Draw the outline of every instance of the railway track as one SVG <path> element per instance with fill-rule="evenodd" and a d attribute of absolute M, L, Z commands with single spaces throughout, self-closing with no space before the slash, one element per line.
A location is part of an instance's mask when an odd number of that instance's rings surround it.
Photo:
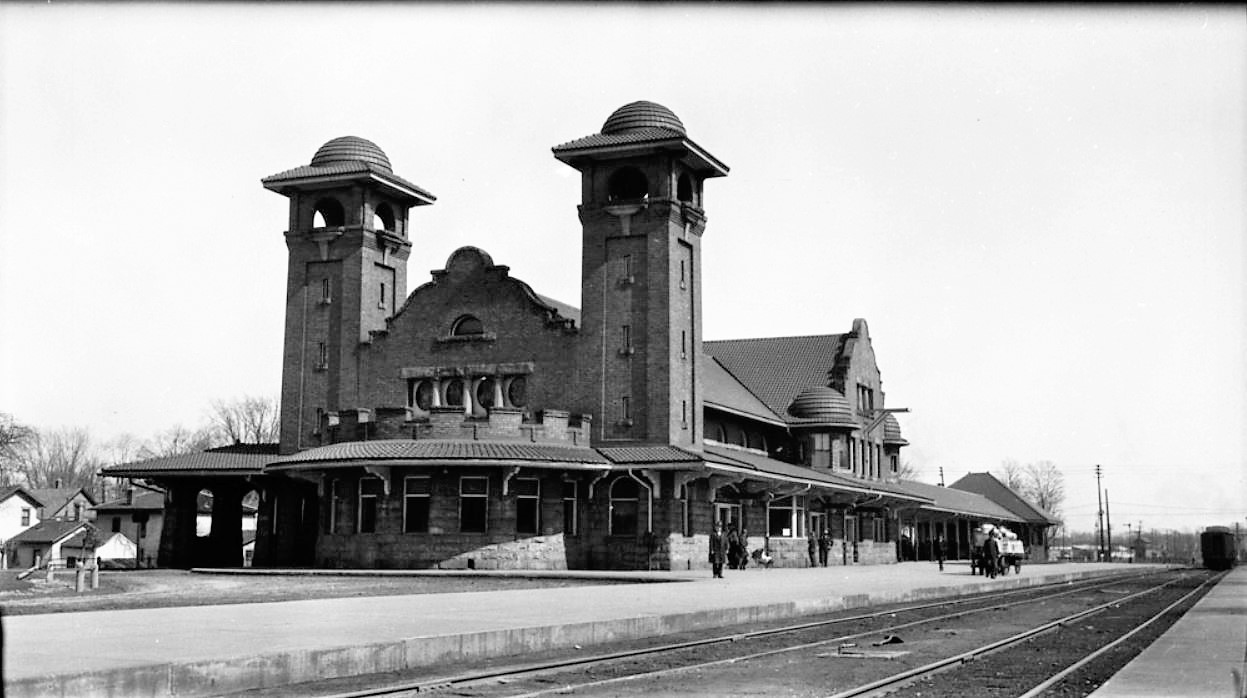
<path fill-rule="evenodd" d="M 1188 577 L 1173 574 L 1149 575 L 1154 581 L 1144 581 L 1136 574 L 935 601 L 709 637 L 630 648 L 588 656 L 565 657 L 528 664 L 504 666 L 333 694 L 319 694 L 325 698 L 363 698 L 373 696 L 420 696 L 442 694 L 462 696 L 535 696 L 572 693 L 579 694 L 670 693 L 678 686 L 698 685 L 704 677 L 727 667 L 736 672 L 787 661 L 795 655 L 808 664 L 811 651 L 817 659 L 832 659 L 836 665 L 836 683 L 805 684 L 802 694 L 843 696 L 880 695 L 938 672 L 942 672 L 1102 612 L 1106 608 L 1119 607 L 1178 584 Z M 900 636 L 938 633 L 954 622 L 973 627 L 973 619 L 1009 617 L 1022 614 L 1044 620 L 968 648 L 944 653 L 936 659 L 914 663 L 930 655 L 928 643 L 899 640 Z M 880 674 L 880 665 L 903 666 L 903 670 Z M 820 693 L 817 685 L 831 688 Z M 853 663 L 850 671 L 840 670 Z"/>

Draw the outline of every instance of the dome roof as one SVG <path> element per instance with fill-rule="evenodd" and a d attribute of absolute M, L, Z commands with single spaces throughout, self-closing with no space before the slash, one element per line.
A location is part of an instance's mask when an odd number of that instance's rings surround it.
<path fill-rule="evenodd" d="M 853 428 L 860 426 L 853 417 L 851 406 L 841 393 L 831 388 L 823 386 L 812 386 L 801 391 L 788 408 L 788 412 L 794 417 Z"/>
<path fill-rule="evenodd" d="M 664 106 L 648 101 L 637 101 L 618 108 L 607 120 L 601 130 L 602 134 L 612 135 L 626 133 L 647 128 L 657 128 L 675 132 L 682 136 L 687 135 L 684 125 L 673 112 Z"/>
<path fill-rule="evenodd" d="M 883 428 L 883 439 L 885 444 L 894 445 L 908 445 L 908 441 L 903 438 L 899 424 L 894 415 L 889 413 L 884 417 Z"/>
<path fill-rule="evenodd" d="M 345 136 L 333 139 L 323 145 L 312 158 L 310 165 L 314 167 L 322 167 L 340 163 L 355 162 L 361 162 L 370 164 L 387 173 L 393 173 L 389 158 L 376 144 L 368 140 L 353 136 Z"/>

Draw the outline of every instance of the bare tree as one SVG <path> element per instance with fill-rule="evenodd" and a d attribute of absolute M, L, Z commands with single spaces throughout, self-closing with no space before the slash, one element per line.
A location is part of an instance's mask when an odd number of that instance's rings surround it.
<path fill-rule="evenodd" d="M 0 413 L 0 487 L 13 484 L 20 479 L 20 475 L 17 462 L 18 456 L 34 436 L 34 430 L 18 422 L 10 415 L 6 413 Z"/>
<path fill-rule="evenodd" d="M 31 436 L 15 451 L 15 464 L 21 481 L 32 488 L 63 487 L 82 487 L 94 492 L 96 473 L 101 464 L 92 447 L 88 431 L 83 428 L 66 428 L 52 431 L 33 431 Z"/>
<path fill-rule="evenodd" d="M 993 475 L 1004 485 L 1015 492 L 1024 496 L 1027 484 L 1026 469 L 1014 459 L 1007 459 L 1002 462 L 1000 467 Z"/>
<path fill-rule="evenodd" d="M 913 465 L 912 461 L 906 460 L 901 460 L 897 471 L 895 477 L 900 480 L 906 480 L 910 481 L 918 479 L 919 472 L 917 468 Z"/>
<path fill-rule="evenodd" d="M 216 400 L 211 404 L 210 423 L 215 439 L 225 444 L 240 443 L 273 443 L 279 441 L 280 417 L 277 399 L 249 396 L 230 401 Z"/>
<path fill-rule="evenodd" d="M 1027 464 L 1025 469 L 1026 479 L 1026 490 L 1026 498 L 1058 519 L 1065 497 L 1063 473 L 1050 461 L 1045 460 Z"/>
<path fill-rule="evenodd" d="M 139 448 L 136 454 L 140 459 L 146 459 L 179 455 L 201 451 L 214 445 L 212 431 L 207 428 L 192 430 L 180 425 L 176 425 L 156 434 Z"/>

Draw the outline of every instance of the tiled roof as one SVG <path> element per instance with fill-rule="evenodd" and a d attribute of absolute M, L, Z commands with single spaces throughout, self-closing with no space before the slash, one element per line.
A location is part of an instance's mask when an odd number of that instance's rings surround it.
<path fill-rule="evenodd" d="M 13 543 L 21 542 L 26 543 L 53 543 L 71 535 L 81 528 L 91 526 L 87 521 L 68 521 L 51 519 L 41 521 L 33 526 L 10 538 L 8 542 Z"/>
<path fill-rule="evenodd" d="M 782 424 L 784 420 L 751 392 L 716 359 L 712 356 L 706 355 L 703 364 L 704 369 L 702 375 L 704 401 L 707 407 L 722 409 L 743 414 L 750 417 Z"/>
<path fill-rule="evenodd" d="M 552 298 L 539 294 L 534 294 L 539 299 L 546 304 L 554 308 L 562 317 L 573 320 L 576 325 L 580 326 L 580 309 Z"/>
<path fill-rule="evenodd" d="M 903 446 L 908 445 L 908 441 L 903 438 L 899 423 L 892 413 L 886 413 L 883 424 L 883 440 L 886 445 L 892 445 Z"/>
<path fill-rule="evenodd" d="M 805 387 L 793 400 L 787 412 L 788 416 L 807 422 L 812 422 L 844 428 L 854 429 L 860 426 L 852 414 L 852 409 L 844 395 L 833 388 L 820 385 Z"/>
<path fill-rule="evenodd" d="M 984 496 L 948 487 L 942 487 L 914 481 L 902 481 L 892 486 L 913 494 L 931 499 L 935 503 L 920 508 L 929 510 L 969 515 L 992 520 L 1018 522 L 1023 521 L 1013 513 Z"/>
<path fill-rule="evenodd" d="M 654 102 L 642 100 L 624 105 L 611 114 L 601 128 L 601 134 L 615 134 L 634 131 L 645 128 L 661 128 L 677 132 L 681 135 L 686 135 L 686 130 L 681 120 L 669 108 Z"/>
<path fill-rule="evenodd" d="M 384 181 L 389 181 L 411 190 L 430 201 L 436 200 L 435 196 L 426 190 L 371 162 L 355 161 L 347 161 L 324 165 L 304 165 L 262 178 L 261 183 L 271 189 L 285 183 L 310 178 L 333 177 L 343 177 L 353 175 L 372 175 Z"/>
<path fill-rule="evenodd" d="M 824 486 L 845 491 L 867 494 L 878 494 L 921 502 L 929 501 L 926 497 L 909 492 L 897 487 L 892 483 L 859 480 L 825 471 L 812 469 L 806 466 L 782 462 L 762 455 L 739 450 L 716 446 L 705 446 L 704 451 L 714 461 L 748 468 L 764 473 Z"/>
<path fill-rule="evenodd" d="M 976 493 L 991 499 L 1010 511 L 1024 521 L 1031 523 L 1044 523 L 1057 526 L 1061 521 L 1042 509 L 1026 500 L 989 473 L 969 473 L 951 484 L 950 488 Z"/>
<path fill-rule="evenodd" d="M 109 466 L 102 469 L 102 474 L 112 477 L 144 477 L 164 473 L 186 474 L 193 472 L 218 473 L 250 473 L 259 474 L 266 463 L 274 459 L 276 455 L 212 451 L 203 451 L 180 455 L 156 458 L 132 463 Z"/>
<path fill-rule="evenodd" d="M 692 462 L 700 463 L 703 458 L 677 447 L 664 445 L 662 446 L 643 446 L 603 447 L 595 449 L 613 464 L 644 463 Z"/>
<path fill-rule="evenodd" d="M 278 458 L 272 461 L 272 467 L 279 468 L 284 466 L 341 461 L 433 460 L 465 460 L 469 461 L 493 460 L 610 465 L 608 461 L 593 449 L 582 447 L 495 441 L 431 440 L 386 440 L 340 443 L 316 448 Z"/>
<path fill-rule="evenodd" d="M 776 414 L 788 419 L 787 408 L 801 391 L 811 386 L 828 386 L 830 372 L 842 347 L 844 335 L 817 335 L 813 336 L 766 338 L 713 341 L 704 342 L 704 352 L 714 357 L 734 376 Z"/>
<path fill-rule="evenodd" d="M 646 127 L 613 134 L 595 134 L 564 143 L 553 148 L 554 153 L 583 149 L 624 145 L 636 145 L 648 143 L 680 142 L 686 140 L 683 134 L 664 128 Z"/>

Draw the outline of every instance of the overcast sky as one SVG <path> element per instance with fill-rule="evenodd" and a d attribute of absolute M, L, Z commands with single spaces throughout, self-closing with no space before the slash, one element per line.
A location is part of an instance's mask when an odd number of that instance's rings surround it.
<path fill-rule="evenodd" d="M 306 163 L 326 140 L 347 134 L 371 139 L 387 152 L 397 174 L 437 194 L 437 204 L 412 211 L 411 289 L 461 245 L 478 245 L 542 294 L 580 305 L 577 173 L 552 158 L 550 147 L 597 131 L 613 109 L 640 98 L 665 104 L 682 119 L 691 138 L 731 167 L 731 175 L 706 183 L 707 232 L 702 242 L 706 339 L 841 333 L 859 316 L 868 321 L 889 405 L 913 410 L 899 419 L 910 446 L 902 452 L 929 483 L 998 468 L 1004 459 L 1054 462 L 1066 475 L 1066 519 L 1073 529 L 1091 530 L 1096 510 L 1094 466 L 1103 465 L 1115 529 L 1247 524 L 1244 397 L 1245 76 L 1247 33 L 1242 7 L 1063 9 L 922 6 L 262 5 L 2 5 L 0 21 L 0 410 L 41 428 L 87 426 L 98 440 L 202 423 L 211 400 L 279 393 L 284 298 L 286 199 L 262 189 L 259 178 Z"/>

